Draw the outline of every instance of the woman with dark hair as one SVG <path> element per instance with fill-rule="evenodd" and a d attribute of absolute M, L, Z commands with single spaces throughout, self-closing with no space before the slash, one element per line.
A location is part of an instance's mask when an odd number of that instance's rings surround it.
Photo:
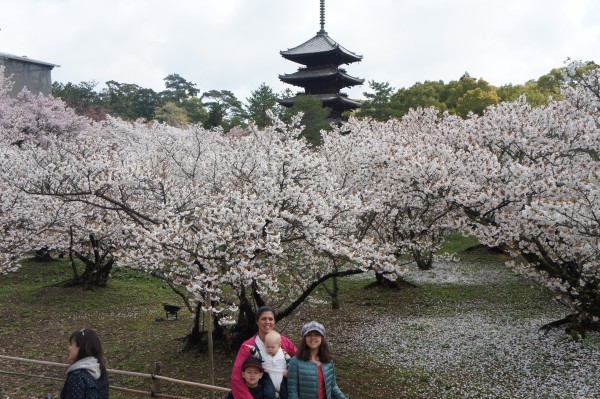
<path fill-rule="evenodd" d="M 108 399 L 109 395 L 109 386 L 105 361 L 101 342 L 96 330 L 84 328 L 73 333 L 69 339 L 69 360 L 71 363 L 67 371 L 67 377 L 60 396 L 61 399 Z"/>
<path fill-rule="evenodd" d="M 313 321 L 304 325 L 301 331 L 302 339 L 295 357 L 291 359 L 288 368 L 288 393 L 289 399 L 347 399 L 337 385 L 336 381 L 335 372 L 330 349 L 325 337 L 325 329 L 323 325 L 315 321 Z"/>
<path fill-rule="evenodd" d="M 257 310 L 256 317 L 256 321 L 258 328 L 258 333 L 254 336 L 247 340 L 241 345 L 234 363 L 231 378 L 231 391 L 235 399 L 253 399 L 252 395 L 242 378 L 242 366 L 247 359 L 252 357 L 257 352 L 266 356 L 265 340 L 266 334 L 275 329 L 276 317 L 276 313 L 275 309 L 267 306 L 262 306 Z M 281 336 L 281 347 L 291 356 L 295 356 L 297 348 L 288 338 Z M 270 378 L 266 372 L 262 378 Z M 275 387 L 271 395 L 275 396 Z"/>

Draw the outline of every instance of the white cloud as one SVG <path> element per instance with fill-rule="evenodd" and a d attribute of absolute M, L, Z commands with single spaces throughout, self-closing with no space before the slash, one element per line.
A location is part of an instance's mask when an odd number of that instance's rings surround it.
<path fill-rule="evenodd" d="M 0 18 L 0 51 L 28 57 L 62 65 L 53 71 L 53 80 L 64 82 L 99 81 L 115 80 L 122 83 L 133 83 L 159 91 L 164 88 L 162 79 L 173 72 L 198 85 L 201 90 L 222 89 L 231 90 L 243 100 L 264 81 L 278 92 L 288 86 L 278 81 L 278 75 L 295 71 L 299 66 L 281 58 L 279 52 L 308 40 L 319 30 L 319 0 L 180 0 L 169 2 L 155 0 L 103 1 L 69 0 L 3 0 Z M 367 80 L 388 81 L 395 87 L 408 87 L 418 81 L 458 79 L 466 70 L 474 77 L 482 77 L 493 84 L 521 83 L 538 77 L 557 67 L 567 58 L 591 60 L 596 56 L 600 35 L 600 2 L 593 0 L 424 0 L 417 2 L 382 0 L 327 0 L 326 5 L 326 29 L 331 37 L 345 47 L 364 56 L 363 62 L 345 67 L 349 73 Z M 358 97 L 369 88 L 365 85 L 348 91 L 351 96 Z"/>

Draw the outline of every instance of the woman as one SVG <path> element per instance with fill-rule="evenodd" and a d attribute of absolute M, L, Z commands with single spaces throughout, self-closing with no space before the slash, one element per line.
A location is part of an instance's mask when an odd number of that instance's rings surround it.
<path fill-rule="evenodd" d="M 231 378 L 231 388 L 234 399 L 254 399 L 242 378 L 242 367 L 247 358 L 253 357 L 252 352 L 256 350 L 266 355 L 266 349 L 264 345 L 266 334 L 275 329 L 275 309 L 264 305 L 257 310 L 256 321 L 258 328 L 258 333 L 243 343 L 238 352 L 233 368 Z M 297 348 L 288 338 L 281 336 L 281 346 L 291 357 L 296 354 Z M 264 378 L 269 378 L 266 374 Z"/>
<path fill-rule="evenodd" d="M 67 371 L 67 379 L 61 392 L 60 399 L 108 399 L 109 395 L 109 386 L 102 346 L 99 337 L 95 330 L 85 328 L 74 332 L 69 339 L 69 361 L 72 363 Z"/>
<path fill-rule="evenodd" d="M 302 341 L 299 346 L 297 354 L 290 362 L 288 368 L 288 389 L 289 399 L 347 399 L 337 385 L 334 368 L 334 364 L 331 357 L 331 353 L 325 337 L 325 329 L 323 325 L 315 321 L 305 324 L 302 328 Z"/>

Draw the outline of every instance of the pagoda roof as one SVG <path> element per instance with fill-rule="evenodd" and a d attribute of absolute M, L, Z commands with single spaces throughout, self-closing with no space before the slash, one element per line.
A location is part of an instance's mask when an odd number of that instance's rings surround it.
<path fill-rule="evenodd" d="M 336 60 L 336 65 L 343 64 L 347 64 L 363 60 L 362 56 L 348 50 L 329 37 L 327 33 L 323 31 L 319 31 L 316 36 L 296 47 L 280 52 L 283 57 L 292 61 L 307 65 L 316 59 L 317 57 L 321 59 L 323 64 L 327 64 L 329 59 Z"/>
<path fill-rule="evenodd" d="M 341 106 L 346 109 L 353 109 L 357 108 L 361 106 L 361 102 L 356 100 L 352 100 L 342 93 L 333 93 L 331 94 L 309 94 L 313 97 L 316 98 L 322 102 L 324 107 Z M 299 96 L 308 94 L 301 93 L 293 97 L 283 98 L 277 100 L 280 105 L 291 107 Z"/>
<path fill-rule="evenodd" d="M 279 75 L 280 80 L 289 83 L 299 82 L 308 80 L 338 78 L 347 83 L 347 85 L 359 85 L 364 83 L 364 79 L 362 79 L 348 75 L 344 69 L 333 67 L 325 67 L 323 68 L 301 68 L 296 72 L 292 74 Z"/>

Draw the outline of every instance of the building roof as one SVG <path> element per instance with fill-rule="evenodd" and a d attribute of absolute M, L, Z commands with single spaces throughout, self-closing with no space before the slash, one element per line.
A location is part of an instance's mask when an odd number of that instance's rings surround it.
<path fill-rule="evenodd" d="M 60 67 L 60 65 L 50 63 L 37 60 L 28 58 L 29 57 L 23 56 L 18 56 L 6 53 L 0 52 L 0 58 L 5 58 L 25 62 L 42 65 L 47 66 L 51 68 L 58 67 Z"/>
<path fill-rule="evenodd" d="M 325 31 L 319 31 L 316 36 L 296 47 L 280 52 L 283 57 L 292 61 L 304 64 L 308 61 L 316 57 L 325 58 L 331 57 L 338 61 L 336 65 L 353 63 L 362 60 L 362 56 L 350 51 L 346 49 L 330 38 Z"/>
<path fill-rule="evenodd" d="M 309 94 L 313 97 L 317 98 L 322 102 L 324 106 L 329 107 L 333 105 L 337 105 L 347 109 L 353 109 L 362 106 L 360 101 L 349 99 L 346 94 L 340 93 L 333 93 L 331 94 Z M 279 99 L 277 99 L 278 103 L 285 106 L 291 107 L 294 103 L 298 96 L 307 94 L 301 93 L 297 95 L 297 96 Z"/>
<path fill-rule="evenodd" d="M 327 79 L 338 79 L 344 81 L 346 86 L 360 85 L 360 84 L 364 83 L 364 79 L 362 79 L 348 75 L 344 69 L 333 67 L 325 67 L 321 68 L 300 68 L 297 72 L 290 74 L 279 75 L 280 80 L 287 83 L 292 83 L 292 84 L 304 81 Z"/>

